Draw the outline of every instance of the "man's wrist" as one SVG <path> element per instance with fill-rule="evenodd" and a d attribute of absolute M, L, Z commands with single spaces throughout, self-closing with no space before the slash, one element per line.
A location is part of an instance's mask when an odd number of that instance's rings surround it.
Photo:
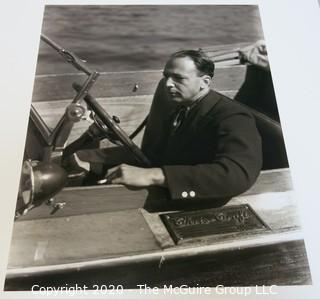
<path fill-rule="evenodd" d="M 151 178 L 151 184 L 157 186 L 162 186 L 162 187 L 166 186 L 166 179 L 163 170 L 160 168 L 150 168 Z"/>

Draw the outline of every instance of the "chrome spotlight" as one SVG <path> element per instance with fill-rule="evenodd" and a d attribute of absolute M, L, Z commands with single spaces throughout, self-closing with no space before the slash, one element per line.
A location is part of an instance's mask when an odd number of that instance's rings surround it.
<path fill-rule="evenodd" d="M 44 201 L 49 200 L 61 190 L 66 185 L 67 179 L 67 174 L 65 170 L 57 164 L 50 162 L 43 162 L 27 160 L 23 163 L 18 196 L 16 211 L 16 217 L 26 214 L 28 211 L 44 202 Z"/>

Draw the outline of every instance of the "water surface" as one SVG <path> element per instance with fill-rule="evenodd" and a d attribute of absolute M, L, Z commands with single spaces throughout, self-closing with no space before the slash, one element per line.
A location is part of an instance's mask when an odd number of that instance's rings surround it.
<path fill-rule="evenodd" d="M 169 54 L 180 49 L 195 48 L 240 42 L 252 42 L 262 38 L 263 36 L 258 7 L 250 5 L 165 5 L 105 6 L 61 5 L 59 6 L 46 6 L 44 15 L 42 32 L 66 48 L 70 49 L 82 58 L 88 61 L 89 65 L 99 71 L 124 71 L 161 69 L 166 61 Z M 64 64 L 60 57 L 45 45 L 41 45 L 37 70 L 37 74 L 48 74 L 70 72 L 74 72 L 73 68 Z"/>

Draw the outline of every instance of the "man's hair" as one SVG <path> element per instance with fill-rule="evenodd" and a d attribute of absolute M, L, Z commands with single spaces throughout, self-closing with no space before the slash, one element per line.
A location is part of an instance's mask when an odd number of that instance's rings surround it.
<path fill-rule="evenodd" d="M 214 63 L 203 51 L 199 50 L 182 50 L 172 54 L 169 59 L 178 58 L 189 57 L 194 63 L 199 72 L 205 75 L 209 75 L 212 79 L 214 75 L 215 66 Z"/>

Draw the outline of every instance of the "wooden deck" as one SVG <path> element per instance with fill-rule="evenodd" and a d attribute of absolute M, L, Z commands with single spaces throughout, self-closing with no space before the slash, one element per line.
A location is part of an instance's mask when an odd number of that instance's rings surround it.
<path fill-rule="evenodd" d="M 121 126 L 124 131 L 129 134 L 133 132 L 149 112 L 154 92 L 158 83 L 162 76 L 162 70 L 157 71 L 135 72 L 111 73 L 102 73 L 90 93 L 95 96 L 110 115 L 115 115 L 119 117 L 121 121 Z M 54 128 L 60 118 L 63 114 L 67 106 L 71 101 L 75 94 L 71 86 L 73 82 L 84 82 L 85 75 L 75 74 L 65 74 L 60 76 L 38 76 L 35 82 L 33 96 L 33 104 L 44 120 L 50 127 Z M 213 83 L 213 87 L 218 91 L 232 98 L 234 97 L 244 80 L 246 72 L 245 66 L 236 66 L 232 67 L 221 67 L 216 69 L 216 78 Z M 69 141 L 71 142 L 81 135 L 87 128 L 90 122 L 84 121 L 75 124 L 70 136 Z M 141 142 L 142 134 L 139 134 L 135 140 L 139 146 Z M 137 91 L 132 90 L 137 83 L 139 87 Z M 104 141 L 103 146 L 109 145 L 108 141 Z"/>
<path fill-rule="evenodd" d="M 47 285 L 52 283 L 51 278 L 61 275 L 68 278 L 69 283 L 86 280 L 87 274 L 94 271 L 98 283 L 108 279 L 108 283 L 112 283 L 121 278 L 117 275 L 108 275 L 110 269 L 128 269 L 132 276 L 121 280 L 122 284 L 131 287 L 133 282 L 142 283 L 151 280 L 156 286 L 169 279 L 161 271 L 177 272 L 186 263 L 202 264 L 202 256 L 214 263 L 220 263 L 219 270 L 210 269 L 212 275 L 207 277 L 210 286 L 221 284 L 217 270 L 222 272 L 220 256 L 222 256 L 227 270 L 222 275 L 230 275 L 227 285 L 252 285 L 257 281 L 257 276 L 246 273 L 246 284 L 239 277 L 238 272 L 231 276 L 230 267 L 238 270 L 247 263 L 256 272 L 260 267 L 264 267 L 265 274 L 259 273 L 259 284 L 310 284 L 311 280 L 291 184 L 289 171 L 285 169 L 276 171 L 267 171 L 262 174 L 254 187 L 245 194 L 232 199 L 226 206 L 249 204 L 262 220 L 272 229 L 266 232 L 256 231 L 237 234 L 216 235 L 176 246 L 159 217 L 162 212 L 149 212 L 143 208 L 149 193 L 145 190 L 133 192 L 122 186 L 109 186 L 85 188 L 67 188 L 58 195 L 57 200 L 67 202 L 66 208 L 50 216 L 51 208 L 45 205 L 25 216 L 15 223 L 11 247 L 7 276 L 8 288 L 20 280 L 27 285 L 32 281 L 40 281 L 47 277 Z M 139 263 L 156 275 L 149 278 L 138 269 L 134 270 Z M 294 281 L 291 275 L 285 277 L 284 273 L 295 270 Z M 240 259 L 233 265 L 229 264 L 236 256 Z M 203 267 L 196 269 L 194 273 L 205 271 Z M 200 284 L 204 285 L 208 283 L 204 279 Z M 196 281 L 200 281 L 202 273 L 199 278 L 193 277 Z M 174 269 L 172 262 L 178 267 Z M 276 276 L 274 271 L 280 271 Z M 157 200 L 165 199 L 160 196 Z M 183 280 L 183 274 L 179 281 Z"/>

